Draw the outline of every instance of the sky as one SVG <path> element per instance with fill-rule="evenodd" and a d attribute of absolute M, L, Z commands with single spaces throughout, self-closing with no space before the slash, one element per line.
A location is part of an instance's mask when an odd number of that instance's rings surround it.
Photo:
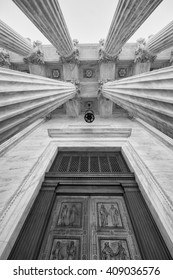
<path fill-rule="evenodd" d="M 117 6 L 118 0 L 59 0 L 60 5 L 69 31 L 72 39 L 78 39 L 79 43 L 98 43 L 101 38 L 106 39 L 113 16 Z M 23 13 L 16 5 L 12 0 L 0 0 L 0 19 L 3 21 L 21 35 L 26 38 L 30 38 L 32 42 L 33 41 L 38 40 L 45 44 L 49 44 L 49 42 L 35 26 Z M 147 39 L 150 35 L 154 35 L 163 28 L 169 23 L 173 20 L 173 0 L 163 0 L 162 2 L 143 24 L 130 39 L 128 42 L 136 42 L 136 40 L 142 37 Z"/>

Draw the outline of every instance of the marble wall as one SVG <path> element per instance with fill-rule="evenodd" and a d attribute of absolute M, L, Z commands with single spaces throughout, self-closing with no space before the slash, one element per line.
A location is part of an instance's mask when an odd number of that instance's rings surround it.
<path fill-rule="evenodd" d="M 173 161 L 173 142 L 166 145 L 161 136 L 156 133 L 138 122 L 123 118 L 112 117 L 105 119 L 96 116 L 95 121 L 91 124 L 84 123 L 83 114 L 76 118 L 69 118 L 68 116 L 60 115 L 57 117 L 52 117 L 52 119 L 36 126 L 35 130 L 32 129 L 31 133 L 20 139 L 20 134 L 17 142 L 4 151 L 0 159 L 0 258 L 5 259 L 7 258 L 27 215 L 40 188 L 43 181 L 45 172 L 48 171 L 58 151 L 63 148 L 68 149 L 86 149 L 95 148 L 115 150 L 120 148 L 130 168 L 135 174 L 138 184 L 163 236 L 172 255 L 173 255 L 173 175 L 172 171 Z M 58 129 L 80 131 L 72 135 L 66 134 L 52 138 L 48 136 L 48 129 Z M 114 128 L 132 129 L 130 137 L 124 136 L 119 137 L 105 132 Z M 95 132 L 99 129 L 103 132 L 102 137 Z M 90 136 L 90 141 L 87 140 Z"/>

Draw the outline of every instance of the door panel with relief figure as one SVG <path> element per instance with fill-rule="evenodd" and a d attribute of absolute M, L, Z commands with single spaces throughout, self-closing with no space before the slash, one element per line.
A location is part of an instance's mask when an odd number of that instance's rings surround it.
<path fill-rule="evenodd" d="M 113 260 L 141 259 L 140 254 L 125 205 L 123 197 L 117 196 L 112 197 L 106 196 L 92 196 L 73 196 L 69 197 L 65 196 L 57 196 L 56 200 L 49 224 L 39 256 L 39 259 L 78 260 L 92 259 Z"/>

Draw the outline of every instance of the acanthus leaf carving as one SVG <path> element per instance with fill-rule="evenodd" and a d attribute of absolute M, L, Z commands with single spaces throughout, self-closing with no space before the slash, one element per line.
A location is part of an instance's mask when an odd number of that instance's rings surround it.
<path fill-rule="evenodd" d="M 77 39 L 74 39 L 73 42 L 74 50 L 70 55 L 66 57 L 67 56 L 60 56 L 60 62 L 63 63 L 69 63 L 80 64 L 79 55 L 79 50 L 78 46 L 79 42 Z"/>
<path fill-rule="evenodd" d="M 33 52 L 28 55 L 28 56 L 24 58 L 24 62 L 27 63 L 29 63 L 39 65 L 43 65 L 45 63 L 44 60 L 44 53 L 42 48 L 42 44 L 39 40 L 33 42 Z"/>
<path fill-rule="evenodd" d="M 113 56 L 108 55 L 104 50 L 105 39 L 104 41 L 104 39 L 100 39 L 99 44 L 100 44 L 99 53 L 99 63 L 101 63 L 116 62 L 118 61 L 118 57 L 120 53 L 123 50 L 121 49 L 120 49 L 117 55 L 113 57 Z"/>
<path fill-rule="evenodd" d="M 141 63 L 150 62 L 154 62 L 155 58 L 156 60 L 156 55 L 155 55 L 148 51 L 146 41 L 144 38 L 141 38 L 137 40 L 137 46 L 135 52 L 135 57 L 134 62 L 136 63 L 140 62 Z"/>
<path fill-rule="evenodd" d="M 7 50 L 6 50 L 2 48 L 0 48 L 0 67 L 5 66 L 7 66 L 11 65 L 10 60 L 10 56 Z"/>
<path fill-rule="evenodd" d="M 170 63 L 170 65 L 173 65 L 173 49 L 171 52 Z"/>

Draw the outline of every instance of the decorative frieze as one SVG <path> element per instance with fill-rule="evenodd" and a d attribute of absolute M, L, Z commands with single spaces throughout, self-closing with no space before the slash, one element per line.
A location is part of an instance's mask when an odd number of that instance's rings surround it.
<path fill-rule="evenodd" d="M 10 61 L 10 57 L 8 51 L 2 48 L 0 48 L 0 67 L 7 66 L 8 68 L 10 64 L 11 65 Z"/>
<path fill-rule="evenodd" d="M 173 21 L 171 22 L 159 32 L 155 35 L 150 37 L 149 41 L 147 43 L 147 48 L 151 53 L 156 54 L 157 54 L 167 49 L 173 45 Z"/>
<path fill-rule="evenodd" d="M 104 45 L 102 49 L 103 56 L 115 59 L 123 46 L 128 40 L 142 24 L 150 15 L 162 1 L 163 0 L 145 0 L 147 1 L 139 0 L 140 1 L 132 0 L 119 0 L 119 2 L 112 21 L 106 40 Z"/>
<path fill-rule="evenodd" d="M 25 56 L 29 54 L 32 50 L 32 46 L 29 40 L 28 40 L 24 38 L 16 32 L 10 27 L 2 21 L 0 19 L 0 47 L 4 48 L 11 51 L 23 56 Z"/>
<path fill-rule="evenodd" d="M 73 57 L 75 49 L 65 22 L 65 20 L 59 4 L 57 0 L 43 0 L 45 1 L 40 0 L 34 1 L 36 0 L 12 0 L 25 14 L 35 25 L 52 44 L 57 50 L 61 57 L 69 58 Z"/>
<path fill-rule="evenodd" d="M 130 77 L 116 81 L 110 82 L 103 84 L 101 91 L 104 97 L 109 99 L 120 106 L 125 109 L 131 114 L 142 119 L 158 129 L 167 135 L 173 138 L 173 67 L 169 67 Z"/>
<path fill-rule="evenodd" d="M 76 86 L 69 82 L 64 82 L 37 76 L 16 71 L 2 68 L 0 68 L 0 101 L 1 99 L 0 108 L 0 141 L 1 143 L 27 126 L 39 118 L 45 116 L 58 107 L 69 100 L 76 96 Z"/>

